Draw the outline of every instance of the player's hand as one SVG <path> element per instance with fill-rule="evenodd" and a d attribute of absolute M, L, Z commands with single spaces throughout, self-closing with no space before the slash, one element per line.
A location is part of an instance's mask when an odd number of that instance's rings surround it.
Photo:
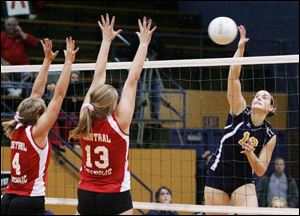
<path fill-rule="evenodd" d="M 110 22 L 109 16 L 106 12 L 106 15 L 105 19 L 103 15 L 101 15 L 101 21 L 102 22 L 98 21 L 98 24 L 102 32 L 102 40 L 110 42 L 123 30 L 119 29 L 116 31 L 114 31 L 115 16 L 113 16 Z"/>
<path fill-rule="evenodd" d="M 136 32 L 137 36 L 138 35 L 140 42 L 141 45 L 146 45 L 148 46 L 151 40 L 152 35 L 154 31 L 155 31 L 157 27 L 155 26 L 151 29 L 152 20 L 150 18 L 147 23 L 146 17 L 144 17 L 142 23 L 140 19 L 138 19 L 138 23 L 140 32 Z"/>
<path fill-rule="evenodd" d="M 249 139 L 242 145 L 243 152 L 242 150 L 241 153 L 247 154 L 253 152 L 255 149 L 254 144 L 253 146 L 253 142 L 252 144 Z"/>
<path fill-rule="evenodd" d="M 73 63 L 75 60 L 76 53 L 78 52 L 79 48 L 78 46 L 76 50 L 75 47 L 75 41 L 71 38 L 73 37 L 68 37 L 70 38 L 66 38 L 66 50 L 64 50 L 65 58 L 65 62 L 68 62 Z"/>
<path fill-rule="evenodd" d="M 246 46 L 245 45 L 249 40 L 250 39 L 246 37 L 246 30 L 244 26 L 243 25 L 239 25 L 241 26 L 238 26 L 239 33 L 240 35 L 240 39 L 238 45 L 239 48 Z"/>
<path fill-rule="evenodd" d="M 53 54 L 52 47 L 52 41 L 50 39 L 46 38 L 43 38 L 45 39 L 40 41 L 42 45 L 45 57 L 46 60 L 50 61 L 54 60 L 57 55 L 58 55 L 59 51 L 57 51 L 54 53 Z"/>

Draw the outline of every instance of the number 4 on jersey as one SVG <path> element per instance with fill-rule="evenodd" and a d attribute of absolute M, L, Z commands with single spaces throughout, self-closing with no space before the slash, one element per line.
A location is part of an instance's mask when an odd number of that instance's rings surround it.
<path fill-rule="evenodd" d="M 16 175 L 20 175 L 21 174 L 20 170 L 21 166 L 20 168 L 19 158 L 19 154 L 21 153 L 16 153 L 12 161 L 12 166 L 14 170 L 15 168 L 15 171 Z"/>

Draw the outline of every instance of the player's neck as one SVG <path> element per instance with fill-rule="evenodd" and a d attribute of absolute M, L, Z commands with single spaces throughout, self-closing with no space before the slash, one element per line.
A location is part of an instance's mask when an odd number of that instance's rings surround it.
<path fill-rule="evenodd" d="M 252 111 L 251 114 L 251 120 L 254 126 L 258 127 L 259 126 L 263 125 L 264 120 L 265 118 L 265 114 L 263 113 Z"/>

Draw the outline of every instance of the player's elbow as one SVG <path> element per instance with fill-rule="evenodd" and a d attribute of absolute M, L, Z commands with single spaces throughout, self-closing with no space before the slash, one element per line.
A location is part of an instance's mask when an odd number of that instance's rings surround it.
<path fill-rule="evenodd" d="M 258 177 L 262 177 L 265 173 L 267 168 L 266 167 L 262 167 L 262 168 L 256 170 L 255 173 Z"/>
<path fill-rule="evenodd" d="M 256 172 L 256 174 L 258 177 L 262 177 L 263 176 L 265 172 Z"/>

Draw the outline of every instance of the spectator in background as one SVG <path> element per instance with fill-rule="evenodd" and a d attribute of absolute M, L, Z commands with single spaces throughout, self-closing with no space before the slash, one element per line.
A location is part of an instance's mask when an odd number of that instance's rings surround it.
<path fill-rule="evenodd" d="M 5 31 L 1 31 L 1 65 L 25 65 L 29 64 L 29 59 L 26 51 L 27 51 L 28 48 L 32 48 L 37 46 L 37 41 L 35 37 L 28 33 L 25 33 L 19 25 L 19 20 L 15 17 L 10 17 L 6 19 L 5 20 Z"/>
<path fill-rule="evenodd" d="M 287 202 L 287 207 L 295 208 L 299 206 L 299 192 L 297 184 L 294 178 L 293 178 L 284 172 L 285 168 L 285 162 L 283 158 L 277 157 L 275 160 L 275 168 L 274 172 L 270 177 L 266 176 L 261 178 L 256 185 L 256 189 L 258 198 L 259 206 L 264 207 L 271 206 L 272 199 L 275 197 L 279 197 L 285 199 Z"/>
<path fill-rule="evenodd" d="M 19 20 L 15 17 L 6 18 L 4 22 L 5 30 L 1 32 L 1 65 L 25 65 L 29 64 L 29 59 L 27 53 L 27 49 L 30 48 L 36 47 L 38 43 L 35 37 L 28 33 L 25 33 L 19 25 Z M 20 74 L 20 73 L 15 74 L 13 73 L 8 75 L 7 75 L 6 79 L 12 81 L 22 81 L 22 77 L 27 75 L 24 73 Z M 9 96 L 19 97 L 22 93 L 22 89 L 18 88 L 8 88 Z"/>
<path fill-rule="evenodd" d="M 271 206 L 269 207 L 278 208 L 283 208 L 287 207 L 286 204 L 287 204 L 285 199 L 281 197 L 273 197 L 273 198 L 271 202 Z"/>
<path fill-rule="evenodd" d="M 66 93 L 67 98 L 65 99 L 69 99 L 69 96 L 74 103 L 78 100 L 77 99 L 76 97 L 77 95 L 76 93 L 80 91 L 84 91 L 82 89 L 78 89 L 79 87 L 80 86 L 75 85 L 79 83 L 80 73 L 79 71 L 72 71 L 70 79 L 70 84 L 68 88 L 67 95 Z M 59 73 L 55 72 L 51 72 L 53 73 L 52 76 L 47 85 L 47 89 L 49 97 L 53 97 L 52 96 L 54 92 L 57 80 L 58 76 L 59 78 Z M 68 110 L 66 109 L 73 111 L 71 112 L 75 112 L 75 109 L 78 106 L 74 107 L 72 106 L 75 104 L 68 104 L 64 103 L 64 106 L 61 107 L 66 110 Z M 81 106 L 79 106 L 79 109 L 76 110 L 76 113 L 77 111 L 78 113 Z M 51 74 L 48 75 L 51 76 Z"/>
<path fill-rule="evenodd" d="M 162 186 L 157 190 L 155 194 L 155 198 L 157 203 L 169 204 L 172 203 L 172 192 L 168 187 L 164 186 Z M 165 211 L 155 210 L 151 210 L 145 215 L 180 215 L 175 211 Z"/>

